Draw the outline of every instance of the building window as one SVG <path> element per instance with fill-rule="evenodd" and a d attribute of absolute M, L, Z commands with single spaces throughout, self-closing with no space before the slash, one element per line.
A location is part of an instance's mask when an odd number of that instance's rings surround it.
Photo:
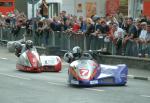
<path fill-rule="evenodd" d="M 60 11 L 60 4 L 58 3 L 50 3 L 48 4 L 49 8 L 49 17 L 51 17 L 51 18 L 55 16 L 58 16 Z"/>
<path fill-rule="evenodd" d="M 0 6 L 6 7 L 10 7 L 13 6 L 13 3 L 11 2 L 0 2 Z"/>

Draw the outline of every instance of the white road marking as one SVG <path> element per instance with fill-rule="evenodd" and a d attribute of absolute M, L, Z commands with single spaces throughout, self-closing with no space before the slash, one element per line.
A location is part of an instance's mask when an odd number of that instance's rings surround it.
<path fill-rule="evenodd" d="M 128 75 L 128 78 L 134 78 L 134 75 Z"/>
<path fill-rule="evenodd" d="M 51 82 L 47 82 L 50 84 L 61 86 L 67 86 L 67 85 L 59 83 Z"/>
<path fill-rule="evenodd" d="M 0 74 L 1 75 L 9 77 L 21 79 L 26 80 L 32 80 L 29 78 L 27 78 L 15 75 L 12 75 L 1 73 Z"/>
<path fill-rule="evenodd" d="M 103 92 L 104 90 L 97 89 L 89 88 L 83 88 L 86 90 L 94 91 L 99 92 Z M 59 86 L 66 86 L 67 88 L 67 83 L 66 85 L 64 84 L 52 82 L 49 82 L 47 83 Z"/>
<path fill-rule="evenodd" d="M 83 89 L 90 90 L 99 92 L 103 92 L 104 90 L 97 89 L 91 88 L 85 88 Z"/>
<path fill-rule="evenodd" d="M 6 58 L 0 58 L 0 59 L 5 60 L 9 60 Z"/>
<path fill-rule="evenodd" d="M 149 82 L 150 81 L 150 77 L 148 77 Z"/>
<path fill-rule="evenodd" d="M 150 98 L 150 95 L 141 95 L 141 96 L 146 98 Z"/>

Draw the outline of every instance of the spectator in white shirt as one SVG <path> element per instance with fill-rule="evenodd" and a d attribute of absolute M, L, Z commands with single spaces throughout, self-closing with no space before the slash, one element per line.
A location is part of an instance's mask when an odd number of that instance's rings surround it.
<path fill-rule="evenodd" d="M 147 23 L 146 22 L 142 22 L 141 24 L 142 30 L 139 37 L 139 42 L 142 43 L 145 41 L 147 32 Z"/>
<path fill-rule="evenodd" d="M 139 52 L 138 56 L 140 57 L 145 55 L 145 54 L 146 40 L 148 31 L 147 30 L 147 23 L 146 22 L 142 22 L 141 25 L 142 29 L 138 40 L 139 46 Z"/>
<path fill-rule="evenodd" d="M 116 53 L 117 55 L 121 55 L 122 53 L 122 40 L 124 37 L 124 30 L 122 28 L 121 29 L 117 23 L 114 23 L 113 26 L 113 28 L 112 28 L 114 32 L 114 37 L 115 41 L 114 39 L 116 48 Z"/>

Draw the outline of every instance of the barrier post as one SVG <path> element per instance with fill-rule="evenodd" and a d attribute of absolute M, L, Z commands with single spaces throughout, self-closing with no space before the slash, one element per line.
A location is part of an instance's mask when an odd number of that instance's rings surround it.
<path fill-rule="evenodd" d="M 56 33 L 52 32 L 52 46 L 55 46 L 55 34 Z"/>
<path fill-rule="evenodd" d="M 67 40 L 68 42 L 66 43 L 68 43 L 67 47 L 68 45 L 67 49 L 70 50 L 71 50 L 71 39 L 70 41 L 72 34 L 73 33 L 67 32 L 66 34 Z"/>
<path fill-rule="evenodd" d="M 68 50 L 71 50 L 71 46 L 70 48 L 71 45 L 70 44 L 71 40 L 70 42 L 70 38 L 69 36 L 68 43 Z"/>
<path fill-rule="evenodd" d="M 87 46 L 86 48 L 87 42 L 86 44 L 87 40 L 86 42 L 86 37 L 84 33 L 84 51 L 87 51 Z"/>
<path fill-rule="evenodd" d="M 0 37 L 1 41 L 3 38 L 2 27 L 0 29 L 0 35 L 1 39 Z"/>

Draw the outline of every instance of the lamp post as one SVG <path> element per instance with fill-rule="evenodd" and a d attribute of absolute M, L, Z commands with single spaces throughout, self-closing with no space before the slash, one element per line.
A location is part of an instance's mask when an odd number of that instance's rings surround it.
<path fill-rule="evenodd" d="M 34 16 L 35 12 L 35 4 L 39 2 L 41 0 L 28 0 L 28 3 L 31 4 L 32 4 L 32 40 L 35 41 L 34 39 L 35 35 L 35 14 Z"/>
<path fill-rule="evenodd" d="M 34 16 L 34 12 L 35 14 L 34 9 L 35 2 L 36 1 L 32 0 L 32 39 L 34 42 L 35 32 L 35 21 L 34 18 L 35 20 Z"/>

